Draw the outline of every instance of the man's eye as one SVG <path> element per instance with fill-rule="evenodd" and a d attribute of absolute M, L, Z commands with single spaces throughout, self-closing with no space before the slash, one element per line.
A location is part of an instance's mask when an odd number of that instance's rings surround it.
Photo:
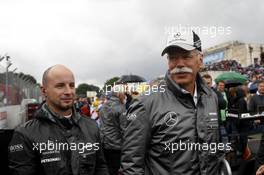
<path fill-rule="evenodd" d="M 61 88 L 65 85 L 61 84 L 56 85 L 57 88 Z"/>
<path fill-rule="evenodd" d="M 192 58 L 194 56 L 190 55 L 184 55 L 183 58 Z"/>
<path fill-rule="evenodd" d="M 188 59 L 192 58 L 191 55 L 184 55 L 183 57 L 184 59 Z"/>
<path fill-rule="evenodd" d="M 75 88 L 75 84 L 74 83 L 70 83 L 69 85 L 71 88 Z"/>

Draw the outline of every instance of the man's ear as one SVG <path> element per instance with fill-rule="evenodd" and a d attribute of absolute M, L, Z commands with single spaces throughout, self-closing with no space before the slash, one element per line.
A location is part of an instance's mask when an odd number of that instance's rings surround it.
<path fill-rule="evenodd" d="M 204 65 L 203 64 L 203 53 L 201 53 L 199 59 L 200 65 L 200 69 L 202 69 Z"/>
<path fill-rule="evenodd" d="M 41 86 L 41 92 L 44 97 L 48 96 L 47 95 L 46 92 L 46 88 L 43 86 Z"/>

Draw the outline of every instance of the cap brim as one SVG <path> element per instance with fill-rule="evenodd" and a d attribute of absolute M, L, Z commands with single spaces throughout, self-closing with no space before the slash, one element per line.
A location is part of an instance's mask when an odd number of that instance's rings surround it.
<path fill-rule="evenodd" d="M 178 44 L 170 45 L 165 48 L 162 52 L 161 56 L 162 56 L 167 53 L 170 48 L 173 48 L 178 47 L 183 49 L 186 50 L 190 51 L 196 49 L 195 47 L 187 44 L 180 43 Z"/>

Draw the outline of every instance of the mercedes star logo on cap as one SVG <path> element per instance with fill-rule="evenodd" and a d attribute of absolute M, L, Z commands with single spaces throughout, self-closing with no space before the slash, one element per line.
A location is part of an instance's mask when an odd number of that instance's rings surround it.
<path fill-rule="evenodd" d="M 174 34 L 175 39 L 176 38 L 181 36 L 181 33 L 180 32 L 176 32 L 178 33 Z"/>

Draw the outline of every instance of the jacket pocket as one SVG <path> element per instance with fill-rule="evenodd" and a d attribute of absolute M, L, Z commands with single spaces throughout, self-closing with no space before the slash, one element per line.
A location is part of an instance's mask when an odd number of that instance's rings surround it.
<path fill-rule="evenodd" d="M 80 154 L 79 158 L 80 164 L 80 175 L 84 175 L 83 174 L 87 175 L 94 174 L 95 165 L 96 161 L 96 152 L 86 152 L 88 153 L 84 153 Z"/>

